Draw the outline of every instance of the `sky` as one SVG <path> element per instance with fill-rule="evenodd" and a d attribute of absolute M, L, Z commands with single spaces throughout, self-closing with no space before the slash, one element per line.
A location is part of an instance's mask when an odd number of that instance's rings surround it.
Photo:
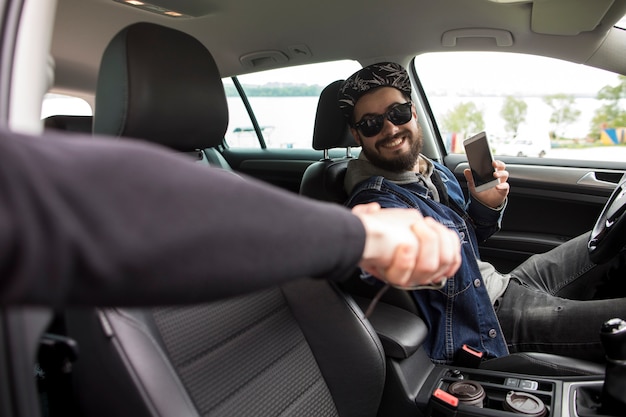
<path fill-rule="evenodd" d="M 549 58 L 511 54 L 505 59 L 498 53 L 457 53 L 452 54 L 448 53 L 433 53 L 423 55 L 417 58 L 418 75 L 428 90 L 463 91 L 469 89 L 485 92 L 509 89 L 514 86 L 521 92 L 529 92 L 539 94 L 546 94 L 550 92 L 579 93 L 594 93 L 604 86 L 617 84 L 617 77 L 613 73 Z M 335 80 L 349 76 L 361 67 L 356 61 L 338 61 L 340 62 L 316 64 L 304 67 L 294 67 L 246 75 L 239 77 L 243 84 L 261 85 L 279 80 L 284 83 L 319 85 L 324 86 Z M 546 71 L 546 66 L 552 67 L 550 71 Z M 459 73 L 463 73 L 463 77 L 459 79 Z M 485 76 L 485 72 L 493 75 Z"/>

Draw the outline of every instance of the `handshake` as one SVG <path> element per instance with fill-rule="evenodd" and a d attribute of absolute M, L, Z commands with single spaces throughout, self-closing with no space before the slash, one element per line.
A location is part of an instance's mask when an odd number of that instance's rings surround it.
<path fill-rule="evenodd" d="M 447 278 L 453 276 L 461 265 L 460 242 L 456 233 L 429 217 L 423 217 L 416 209 L 389 208 L 384 210 L 376 203 L 355 206 L 352 211 L 362 222 L 366 232 L 366 240 L 361 261 L 358 265 L 366 272 L 391 285 L 402 289 L 439 288 L 444 285 Z"/>

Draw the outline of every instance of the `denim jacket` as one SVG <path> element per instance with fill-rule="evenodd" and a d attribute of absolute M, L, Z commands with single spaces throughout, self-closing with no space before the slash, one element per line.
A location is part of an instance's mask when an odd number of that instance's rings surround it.
<path fill-rule="evenodd" d="M 433 362 L 449 364 L 453 362 L 456 354 L 464 344 L 483 353 L 485 358 L 504 356 L 508 354 L 507 345 L 479 270 L 477 259 L 479 259 L 478 242 L 487 238 L 499 228 L 502 212 L 485 206 L 479 202 L 470 200 L 466 205 L 460 185 L 452 173 L 443 165 L 431 161 L 447 189 L 448 198 L 459 208 L 454 209 L 432 199 L 432 192 L 420 182 L 398 184 L 389 180 L 382 176 L 373 176 L 355 185 L 346 204 L 349 208 L 361 203 L 378 202 L 383 208 L 400 207 L 409 207 L 418 209 L 424 216 L 429 216 L 458 233 L 460 239 L 463 260 L 460 268 L 441 290 L 425 290 L 411 291 L 421 315 L 429 330 L 429 334 L 424 346 Z"/>

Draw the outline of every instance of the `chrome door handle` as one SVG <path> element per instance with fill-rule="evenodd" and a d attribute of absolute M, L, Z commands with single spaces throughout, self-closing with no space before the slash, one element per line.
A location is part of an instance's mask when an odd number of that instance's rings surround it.
<path fill-rule="evenodd" d="M 613 189 L 615 188 L 617 184 L 609 181 L 600 180 L 596 178 L 596 173 L 592 171 L 587 173 L 577 181 L 577 184 L 589 186 Z"/>

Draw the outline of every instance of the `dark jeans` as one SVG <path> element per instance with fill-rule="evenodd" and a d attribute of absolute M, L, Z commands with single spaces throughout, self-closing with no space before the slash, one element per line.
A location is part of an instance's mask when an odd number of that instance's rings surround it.
<path fill-rule="evenodd" d="M 600 265 L 593 264 L 589 259 L 587 249 L 588 233 L 571 240 L 546 253 L 533 256 L 511 272 L 512 279 L 506 291 L 497 304 L 497 314 L 511 353 L 525 351 L 553 353 L 601 362 L 605 360 L 599 337 L 599 331 L 603 322 L 614 317 L 626 319 L 626 284 L 624 252 L 611 262 Z"/>

